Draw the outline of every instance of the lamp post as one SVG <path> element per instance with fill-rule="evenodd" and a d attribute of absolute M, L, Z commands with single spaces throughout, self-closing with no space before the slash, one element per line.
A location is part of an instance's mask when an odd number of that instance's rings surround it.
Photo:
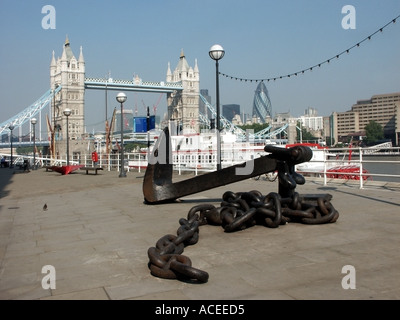
<path fill-rule="evenodd" d="M 147 107 L 147 116 L 146 120 L 147 130 L 147 138 L 148 142 L 147 140 L 148 153 L 149 155 L 150 149 L 150 132 L 149 134 L 150 126 L 150 114 L 149 107 Z"/>
<path fill-rule="evenodd" d="M 13 146 L 12 142 L 13 137 L 12 132 L 14 128 L 14 125 L 11 124 L 9 127 L 11 133 L 10 134 L 10 138 L 11 154 L 10 163 L 9 168 L 12 168 L 13 166 Z"/>
<path fill-rule="evenodd" d="M 31 123 L 33 127 L 33 165 L 32 170 L 35 170 L 36 168 L 36 157 L 35 159 L 36 152 L 35 139 L 36 141 L 35 132 L 35 126 L 37 122 L 37 120 L 36 118 L 32 118 L 31 121 Z"/>
<path fill-rule="evenodd" d="M 120 172 L 119 177 L 126 177 L 126 173 L 124 167 L 124 153 L 123 134 L 123 104 L 127 99 L 127 97 L 125 93 L 121 92 L 117 94 L 116 100 L 120 103 L 121 107 L 121 151 L 120 168 Z"/>
<path fill-rule="evenodd" d="M 69 166 L 69 124 L 68 119 L 71 113 L 71 110 L 69 108 L 65 108 L 67 109 L 64 109 L 63 113 L 66 117 L 66 128 L 67 138 L 66 136 L 67 142 L 67 166 Z"/>
<path fill-rule="evenodd" d="M 222 46 L 215 44 L 210 48 L 209 55 L 212 59 L 216 61 L 216 99 L 217 117 L 216 121 L 217 135 L 217 170 L 221 170 L 221 148 L 220 127 L 220 112 L 219 89 L 219 69 L 218 71 L 219 64 L 219 60 L 223 58 L 225 52 Z"/>

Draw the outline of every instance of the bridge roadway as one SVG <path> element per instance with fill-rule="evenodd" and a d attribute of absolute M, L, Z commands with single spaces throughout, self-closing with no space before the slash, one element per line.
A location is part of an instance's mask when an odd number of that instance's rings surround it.
<path fill-rule="evenodd" d="M 198 204 L 209 203 L 219 206 L 220 198 L 225 191 L 248 191 L 256 189 L 265 194 L 277 190 L 277 183 L 249 180 L 206 191 L 184 198 L 179 202 L 160 205 L 147 205 L 143 203 L 142 188 L 143 173 L 128 172 L 126 178 L 119 178 L 117 172 L 100 171 L 98 175 L 87 175 L 80 171 L 65 176 L 42 169 L 25 173 L 7 168 L 0 168 L 0 300 L 44 299 L 70 299 L 205 300 L 267 300 L 271 299 L 306 300 L 324 299 L 357 300 L 400 299 L 400 209 L 400 188 L 398 184 L 383 184 L 368 182 L 362 191 L 354 185 L 341 181 L 324 186 L 320 180 L 308 180 L 306 184 L 297 188 L 298 193 L 329 193 L 333 196 L 332 203 L 341 215 L 335 224 L 307 225 L 292 223 L 273 229 L 257 226 L 236 233 L 224 233 L 221 226 L 200 226 L 199 243 L 185 248 L 183 254 L 191 258 L 193 266 L 209 272 L 209 281 L 204 284 L 192 284 L 175 280 L 167 280 L 154 277 L 149 273 L 147 251 L 165 234 L 176 234 L 179 218 L 186 217 L 189 209 Z M 356 271 L 356 289 L 342 289 L 342 267 L 352 264 Z M 44 265 L 53 265 L 56 271 L 56 289 L 44 289 L 41 282 L 45 275 L 41 270 Z M 183 180 L 191 176 L 187 175 L 176 177 Z M 47 203 L 47 211 L 42 210 Z"/>

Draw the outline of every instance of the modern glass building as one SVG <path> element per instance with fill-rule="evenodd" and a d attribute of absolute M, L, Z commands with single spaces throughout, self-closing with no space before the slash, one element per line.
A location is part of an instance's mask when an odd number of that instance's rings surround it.
<path fill-rule="evenodd" d="M 261 123 L 265 123 L 265 120 L 267 116 L 272 117 L 272 107 L 270 99 L 268 93 L 268 91 L 264 83 L 265 82 L 260 82 L 257 87 L 256 91 L 255 92 L 253 103 L 253 117 L 258 117 Z"/>
<path fill-rule="evenodd" d="M 232 120 L 237 114 L 240 115 L 240 105 L 236 104 L 228 104 L 222 106 L 222 114 L 228 121 L 232 121 Z"/>

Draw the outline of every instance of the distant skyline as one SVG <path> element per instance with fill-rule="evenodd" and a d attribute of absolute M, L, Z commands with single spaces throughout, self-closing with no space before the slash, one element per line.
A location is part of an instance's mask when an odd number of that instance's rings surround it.
<path fill-rule="evenodd" d="M 313 66 L 352 46 L 380 28 L 400 14 L 400 0 L 358 0 L 352 1 L 330 0 L 272 1 L 258 0 L 236 1 L 190 1 L 186 0 L 116 1 L 87 0 L 76 2 L 56 0 L 48 1 L 28 1 L 0 0 L 0 122 L 4 122 L 33 103 L 50 87 L 49 69 L 53 49 L 57 59 L 60 55 L 67 34 L 76 58 L 82 45 L 87 77 L 106 77 L 109 73 L 115 79 L 132 79 L 135 74 L 145 81 L 165 81 L 168 63 L 175 69 L 182 49 L 190 66 L 194 66 L 196 59 L 200 73 L 200 89 L 207 89 L 214 105 L 215 101 L 215 63 L 207 54 L 213 43 L 224 46 L 225 54 L 219 65 L 220 72 L 238 79 L 262 79 L 282 76 Z M 287 112 L 297 117 L 303 115 L 306 108 L 313 107 L 320 116 L 327 116 L 336 111 L 340 112 L 350 110 L 357 100 L 368 99 L 373 95 L 400 92 L 400 19 L 347 54 L 301 75 L 265 82 L 271 101 L 273 114 Z M 259 83 L 234 79 L 220 75 L 220 105 L 239 104 L 242 112 L 251 114 L 254 93 Z M 85 94 L 85 121 L 88 132 L 104 129 L 105 97 L 102 91 L 87 90 Z M 144 114 L 144 105 L 152 107 L 160 98 L 160 94 L 138 93 L 127 93 L 126 109 L 138 108 L 139 114 Z M 344 29 L 342 21 L 350 14 L 341 12 L 347 4 L 355 9 L 354 29 Z M 54 29 L 45 29 L 42 25 L 53 21 L 46 20 L 47 12 L 41 9 L 50 4 L 55 10 Z M 111 90 L 108 95 L 108 118 L 118 105 L 115 99 L 117 92 Z M 160 100 L 156 114 L 162 116 L 167 108 L 165 94 Z"/>

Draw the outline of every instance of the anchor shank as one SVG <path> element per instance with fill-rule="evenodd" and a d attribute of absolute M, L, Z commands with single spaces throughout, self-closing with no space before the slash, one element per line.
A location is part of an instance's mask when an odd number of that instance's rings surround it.
<path fill-rule="evenodd" d="M 143 188 L 144 196 L 147 203 L 154 203 L 174 200 L 181 197 L 207 190 L 243 180 L 270 172 L 276 170 L 277 160 L 264 156 L 238 165 L 232 166 L 216 171 L 204 174 L 188 179 L 182 181 L 172 182 L 172 175 L 168 175 L 172 170 L 172 164 L 167 165 L 163 164 L 148 165 L 145 176 Z M 253 166 L 251 173 L 243 175 L 237 173 L 247 166 Z"/>
<path fill-rule="evenodd" d="M 188 179 L 175 182 L 172 181 L 173 170 L 171 141 L 170 141 L 168 128 L 165 128 L 162 134 L 157 141 L 153 149 L 153 152 L 149 154 L 148 164 L 143 183 L 143 190 L 144 198 L 147 203 L 158 203 L 175 200 L 181 197 L 244 180 L 250 178 L 278 170 L 279 182 L 279 194 L 283 197 L 291 197 L 297 184 L 304 184 L 305 180 L 302 176 L 296 173 L 293 165 L 303 162 L 309 161 L 312 156 L 312 152 L 310 148 L 302 146 L 286 149 L 274 146 L 265 146 L 264 150 L 270 154 L 236 165 L 227 167 L 220 170 L 204 174 Z"/>

